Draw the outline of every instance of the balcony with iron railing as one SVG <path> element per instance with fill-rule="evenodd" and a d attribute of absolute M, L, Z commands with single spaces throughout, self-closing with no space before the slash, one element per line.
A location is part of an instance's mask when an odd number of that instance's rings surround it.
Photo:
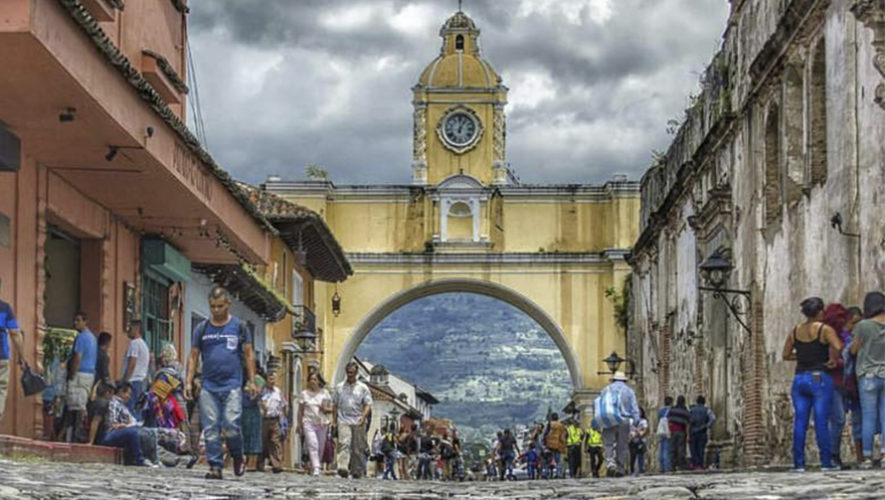
<path fill-rule="evenodd" d="M 309 333 L 316 334 L 316 319 L 315 314 L 311 309 L 304 305 L 295 305 L 292 320 L 292 331 L 293 337 L 300 333 Z"/>
<path fill-rule="evenodd" d="M 306 306 L 302 305 L 295 305 L 292 318 L 292 338 L 298 346 L 303 352 L 319 352 L 319 336 L 317 335 L 316 320 L 314 312 Z"/>

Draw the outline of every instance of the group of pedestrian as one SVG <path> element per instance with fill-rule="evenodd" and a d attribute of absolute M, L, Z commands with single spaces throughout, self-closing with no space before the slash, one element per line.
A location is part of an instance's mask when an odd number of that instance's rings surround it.
<path fill-rule="evenodd" d="M 417 480 L 440 480 L 444 481 L 463 480 L 465 476 L 460 439 L 455 430 L 444 429 L 438 433 L 427 424 L 420 428 L 417 423 L 400 426 L 399 431 L 395 422 L 389 423 L 386 428 L 379 430 L 373 438 L 371 459 L 376 465 L 374 477 L 380 477 L 384 480 L 412 479 Z"/>
<path fill-rule="evenodd" d="M 866 293 L 862 309 L 834 303 L 825 306 L 824 301 L 818 297 L 806 298 L 800 305 L 804 320 L 796 325 L 788 334 L 783 348 L 783 360 L 797 361 L 791 394 L 794 408 L 793 449 L 794 471 L 805 471 L 805 441 L 810 415 L 814 416 L 816 438 L 822 470 L 835 470 L 844 466 L 841 457 L 841 440 L 847 413 L 851 412 L 854 447 L 860 468 L 866 469 L 874 467 L 874 436 L 880 435 L 880 452 L 885 453 L 885 387 L 885 295 L 880 292 Z"/>
<path fill-rule="evenodd" d="M 287 421 L 287 401 L 277 385 L 275 373 L 268 374 L 261 390 L 255 385 L 255 366 L 251 335 L 244 322 L 230 314 L 231 296 L 223 287 L 214 287 L 208 298 L 211 317 L 194 329 L 186 375 L 182 369 L 174 344 L 164 343 L 155 360 L 143 338 L 140 319 L 132 319 L 127 330 L 129 343 L 122 361 L 122 377 L 114 383 L 109 370 L 111 334 L 105 331 L 96 337 L 89 329 L 87 314 L 76 313 L 73 324 L 77 332 L 66 361 L 55 363 L 56 380 L 62 379 L 53 390 L 58 416 L 55 435 L 56 439 L 122 448 L 127 465 L 195 466 L 204 448 L 211 468 L 206 478 L 220 479 L 226 450 L 237 476 L 245 473 L 245 453 L 256 454 L 256 469 L 261 470 L 266 457 L 276 473 L 282 470 L 282 437 Z M 241 416 L 248 405 L 242 395 L 244 389 L 255 406 L 257 420 L 242 422 Z M 243 436 L 251 437 L 248 447 L 243 447 Z"/>
<path fill-rule="evenodd" d="M 702 395 L 698 395 L 693 406 L 687 407 L 685 395 L 679 395 L 674 402 L 672 396 L 666 396 L 664 400 L 664 406 L 659 409 L 656 431 L 659 448 L 659 461 L 660 471 L 665 473 L 683 470 L 703 470 L 707 469 L 706 450 L 710 432 L 716 420 L 716 416 L 713 410 L 706 405 L 706 398 Z M 685 454 L 688 446 L 689 454 Z"/>

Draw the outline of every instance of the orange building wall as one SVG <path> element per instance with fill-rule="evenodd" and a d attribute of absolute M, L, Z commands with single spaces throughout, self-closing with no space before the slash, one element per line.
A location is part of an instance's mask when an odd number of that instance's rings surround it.
<path fill-rule="evenodd" d="M 81 239 L 81 308 L 90 316 L 90 328 L 97 333 L 103 330 L 112 332 L 111 359 L 111 375 L 119 373 L 127 342 L 123 327 L 123 307 L 124 281 L 136 282 L 138 269 L 139 235 L 128 230 L 102 207 L 84 197 L 47 169 L 25 156 L 20 173 L 0 173 L 0 211 L 10 218 L 11 243 L 9 248 L 0 246 L 0 276 L 3 280 L 0 297 L 12 305 L 24 335 L 25 360 L 32 365 L 43 364 L 38 358 L 42 353 L 37 341 L 38 327 L 43 321 L 42 312 L 43 246 L 45 242 L 45 223 L 38 225 L 38 213 L 41 208 L 45 211 L 44 221 L 59 224 Z M 21 372 L 13 362 L 6 411 L 0 425 L 0 434 L 12 434 L 24 436 L 38 436 L 42 425 L 41 400 L 40 396 L 24 399 L 18 382 Z"/>

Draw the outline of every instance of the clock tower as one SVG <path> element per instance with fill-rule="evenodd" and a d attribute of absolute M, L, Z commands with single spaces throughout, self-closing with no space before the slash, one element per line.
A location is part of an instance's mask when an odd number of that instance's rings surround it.
<path fill-rule="evenodd" d="M 428 65 L 413 88 L 414 123 L 413 162 L 413 184 L 434 186 L 456 175 L 468 175 L 486 186 L 507 184 L 509 179 L 506 161 L 506 125 L 504 109 L 508 90 L 502 83 L 501 78 L 482 56 L 479 44 L 480 31 L 469 17 L 460 10 L 445 22 L 440 31 L 443 43 L 440 55 Z"/>

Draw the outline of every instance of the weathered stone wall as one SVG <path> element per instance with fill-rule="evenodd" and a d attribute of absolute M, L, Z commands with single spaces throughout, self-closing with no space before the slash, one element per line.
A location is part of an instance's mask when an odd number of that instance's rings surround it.
<path fill-rule="evenodd" d="M 885 2 L 856 2 L 851 0 L 736 0 L 721 49 L 705 72 L 700 93 L 666 154 L 642 178 L 642 234 L 632 254 L 634 293 L 630 354 L 639 361 L 645 406 L 659 408 L 664 395 L 705 395 L 720 417 L 713 434 L 714 445 L 722 445 L 723 463 L 790 462 L 792 410 L 789 393 L 795 363 L 780 361 L 785 336 L 800 319 L 797 306 L 804 297 L 816 295 L 829 302 L 859 303 L 867 290 L 882 290 L 885 283 L 885 228 L 881 223 L 885 168 L 885 110 L 874 100 L 883 76 L 874 68 L 874 33 L 850 11 L 858 3 L 868 3 L 884 17 Z M 723 251 L 735 266 L 727 288 L 752 291 L 752 300 L 734 299 L 750 332 L 744 330 L 722 301 L 703 291 L 697 266 L 716 251 Z M 829 222 L 838 211 L 844 232 L 861 236 L 842 235 Z"/>

